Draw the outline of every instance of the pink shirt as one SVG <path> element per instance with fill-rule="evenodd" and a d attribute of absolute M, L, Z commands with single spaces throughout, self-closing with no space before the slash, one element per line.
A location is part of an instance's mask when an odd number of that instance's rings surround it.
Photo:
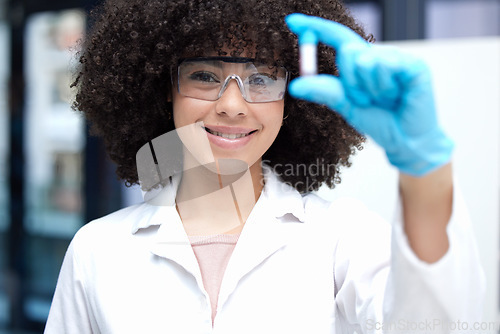
<path fill-rule="evenodd" d="M 212 314 L 212 326 L 216 314 L 219 291 L 225 270 L 240 234 L 218 234 L 220 235 L 202 236 L 189 236 L 189 240 L 199 264 L 204 286 L 210 298 Z"/>

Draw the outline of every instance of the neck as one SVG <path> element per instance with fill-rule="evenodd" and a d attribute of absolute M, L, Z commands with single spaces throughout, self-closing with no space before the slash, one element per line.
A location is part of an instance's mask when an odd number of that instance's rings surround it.
<path fill-rule="evenodd" d="M 240 163 L 234 164 L 235 161 L 222 160 L 207 166 L 199 166 L 185 170 L 176 197 L 177 208 L 185 229 L 188 235 L 199 235 L 228 234 L 240 232 L 263 189 L 263 174 L 260 160 L 248 168 L 242 168 Z M 188 166 L 193 166 L 192 161 L 186 161 Z M 186 154 L 187 159 L 192 158 Z"/>

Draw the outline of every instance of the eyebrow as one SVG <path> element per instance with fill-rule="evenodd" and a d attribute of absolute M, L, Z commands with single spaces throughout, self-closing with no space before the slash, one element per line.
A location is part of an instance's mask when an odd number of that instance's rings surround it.
<path fill-rule="evenodd" d="M 199 62 L 184 62 L 181 64 L 185 67 L 189 68 L 199 66 Z M 208 65 L 215 68 L 222 68 L 222 64 L 218 63 L 207 63 L 204 65 Z M 218 65 L 220 66 L 217 66 Z"/>
<path fill-rule="evenodd" d="M 255 58 L 237 57 L 219 57 L 215 56 L 213 57 L 201 57 L 183 58 L 179 59 L 178 65 L 182 64 L 186 68 L 190 68 L 195 67 L 202 62 L 206 62 L 205 65 L 215 68 L 220 69 L 224 67 L 223 63 L 235 64 L 239 64 L 244 65 L 244 70 L 252 69 L 256 68 L 260 68 L 266 64 L 254 64 Z"/>
<path fill-rule="evenodd" d="M 241 57 L 217 56 L 210 56 L 206 57 L 192 57 L 180 58 L 178 61 L 178 65 L 183 64 L 189 68 L 197 65 L 197 63 L 204 62 L 209 62 L 205 64 L 218 69 L 223 69 L 223 63 L 241 64 L 245 66 L 245 70 L 251 69 L 255 68 L 256 69 L 262 68 L 263 66 L 270 70 L 278 71 L 279 66 L 275 65 L 271 66 L 264 63 L 255 63 L 255 58 Z"/>

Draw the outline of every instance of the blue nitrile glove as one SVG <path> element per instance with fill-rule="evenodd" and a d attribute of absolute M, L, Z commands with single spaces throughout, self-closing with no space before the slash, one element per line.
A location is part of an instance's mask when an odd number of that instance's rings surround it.
<path fill-rule="evenodd" d="M 350 124 L 360 132 L 369 136 L 384 149 L 390 162 L 402 172 L 415 176 L 422 176 L 450 161 L 454 143 L 442 132 L 437 121 L 430 72 L 424 62 L 395 48 L 371 45 L 349 28 L 339 23 L 320 18 L 298 14 L 287 15 L 286 21 L 291 31 L 300 36 L 307 31 L 314 32 L 320 42 L 335 48 L 340 77 L 325 74 L 298 78 L 292 81 L 289 86 L 289 93 L 294 97 L 325 105 L 339 113 Z"/>

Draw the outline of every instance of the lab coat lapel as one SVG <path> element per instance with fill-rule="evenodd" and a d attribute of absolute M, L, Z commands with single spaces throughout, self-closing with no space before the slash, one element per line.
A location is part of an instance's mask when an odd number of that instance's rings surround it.
<path fill-rule="evenodd" d="M 199 267 L 196 257 L 190 243 L 175 205 L 175 199 L 179 183 L 181 178 L 181 174 L 176 174 L 172 178 L 170 183 L 163 188 L 157 189 L 153 189 L 144 194 L 145 204 L 152 212 L 148 215 L 144 215 L 137 223 L 134 227 L 133 233 L 142 228 L 147 228 L 154 225 L 160 225 L 152 242 L 150 250 L 153 254 L 174 262 L 181 266 L 195 277 L 200 289 L 204 291 L 201 273 Z"/>
<path fill-rule="evenodd" d="M 273 254 L 278 251 L 287 244 L 286 224 L 281 223 L 274 217 L 260 210 L 255 215 L 251 215 L 247 221 L 228 263 L 223 279 L 219 295 L 219 304 L 221 307 L 228 297 L 236 287 L 241 278 L 251 271 Z"/>
<path fill-rule="evenodd" d="M 162 221 L 163 221 L 158 230 L 154 241 L 151 248 L 151 252 L 156 255 L 166 259 L 177 263 L 194 276 L 200 289 L 205 292 L 204 288 L 201 273 L 197 260 L 187 235 L 182 224 L 182 222 L 174 206 L 164 207 Z"/>
<path fill-rule="evenodd" d="M 223 304 L 242 278 L 276 252 L 286 245 L 288 240 L 290 224 L 302 223 L 304 218 L 303 202 L 301 196 L 296 190 L 280 181 L 265 165 L 264 170 L 266 177 L 266 186 L 247 220 L 226 269 L 219 294 L 219 306 Z M 156 255 L 175 262 L 181 266 L 195 277 L 201 291 L 205 291 L 200 269 L 195 255 L 176 209 L 172 189 L 164 191 L 148 202 L 162 206 L 148 221 L 143 221 L 137 225 L 135 229 L 144 228 L 153 225 L 160 225 L 154 242 L 151 248 L 151 252 Z M 295 218 L 290 220 L 283 218 L 288 215 Z"/>
<path fill-rule="evenodd" d="M 266 174 L 266 184 L 264 190 L 247 220 L 229 262 L 224 275 L 219 296 L 219 306 L 221 306 L 236 287 L 241 278 L 246 275 L 279 250 L 287 245 L 293 225 L 304 223 L 304 206 L 301 195 L 293 188 L 283 183 L 269 170 L 265 170 Z"/>

